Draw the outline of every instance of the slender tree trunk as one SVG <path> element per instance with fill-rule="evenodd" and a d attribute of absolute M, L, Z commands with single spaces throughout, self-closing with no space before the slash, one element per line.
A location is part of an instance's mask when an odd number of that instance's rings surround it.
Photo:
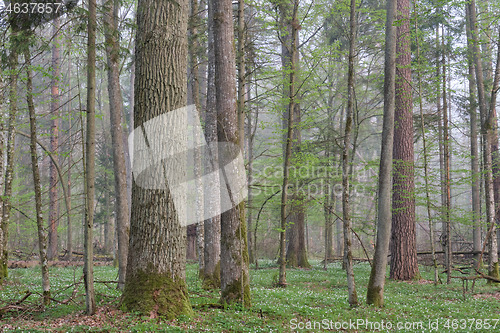
<path fill-rule="evenodd" d="M 471 143 L 471 161 L 472 195 L 473 233 L 473 250 L 476 264 L 479 264 L 481 248 L 482 248 L 481 241 L 480 206 L 480 183 L 479 162 L 478 133 L 477 116 L 476 87 L 473 59 L 472 46 L 472 38 L 468 10 L 468 6 L 466 6 L 466 25 L 468 52 L 468 70 L 469 92 L 470 133 Z"/>
<path fill-rule="evenodd" d="M 284 70 L 284 95 L 288 101 L 288 109 L 290 106 L 290 82 L 289 77 L 293 67 L 293 72 L 295 84 L 294 91 L 293 124 L 292 128 L 291 149 L 289 168 L 293 168 L 295 163 L 295 157 L 300 154 L 301 136 L 300 124 L 301 122 L 301 109 L 296 96 L 298 93 L 298 87 L 297 80 L 299 68 L 299 35 L 298 31 L 301 29 L 299 19 L 292 16 L 299 14 L 292 11 L 298 10 L 299 1 L 288 1 L 279 4 L 280 18 L 280 25 L 284 33 L 280 35 L 282 52 L 281 56 L 282 66 Z M 304 229 L 305 227 L 305 200 L 302 194 L 295 187 L 289 186 L 294 189 L 289 194 L 288 203 L 286 239 L 287 237 L 286 264 L 290 267 L 310 267 L 307 257 L 307 252 Z M 285 133 L 287 133 L 288 127 L 288 118 L 284 112 L 283 121 L 283 128 Z M 283 150 L 285 155 L 287 135 L 284 135 L 284 139 Z M 293 180 L 298 184 L 300 178 L 296 177 Z"/>
<path fill-rule="evenodd" d="M 495 203 L 497 205 L 495 208 L 495 219 L 496 225 L 492 228 L 489 246 L 489 274 L 494 277 L 499 278 L 500 276 L 498 260 L 499 239 L 498 238 L 498 229 L 500 210 L 500 206 L 499 202 L 500 198 L 500 178 L 498 146 L 498 130 L 496 108 L 497 96 L 500 85 L 500 47 L 497 50 L 497 57 L 491 92 L 489 114 L 492 137 L 491 147 L 492 153 L 492 161 L 493 183 Z M 498 40 L 500 43 L 500 30 L 499 32 Z"/>
<path fill-rule="evenodd" d="M 444 49 L 445 48 L 444 37 L 444 29 L 442 35 L 442 64 L 443 68 L 442 89 L 443 107 L 442 111 L 443 119 L 443 151 L 444 173 L 445 208 L 444 215 L 445 216 L 444 225 L 446 229 L 443 239 L 445 243 L 445 258 L 447 273 L 447 284 L 451 284 L 452 258 L 452 246 L 451 223 L 451 195 L 450 152 L 449 128 L 447 90 L 446 61 Z"/>
<path fill-rule="evenodd" d="M 252 229 L 253 209 L 253 196 L 252 192 L 251 187 L 253 183 L 253 159 L 254 137 L 254 131 L 252 110 L 251 109 L 248 111 L 247 122 L 247 132 L 246 136 L 247 140 L 247 154 L 248 166 L 247 170 L 248 176 L 247 180 L 249 188 L 248 187 L 247 210 L 247 229 L 248 231 L 247 236 L 249 259 L 250 264 L 255 262 L 253 246 L 253 233 Z M 250 84 L 247 87 L 247 94 L 249 101 L 251 98 L 251 89 Z"/>
<path fill-rule="evenodd" d="M 236 83 L 234 79 L 236 75 L 234 50 L 233 45 L 234 39 L 232 17 L 232 7 L 231 0 L 219 0 L 213 2 L 214 16 L 215 77 L 218 132 L 219 142 L 224 142 L 235 147 L 240 147 L 240 140 L 238 126 L 236 102 Z M 245 205 L 244 201 L 221 215 L 221 302 L 227 304 L 238 302 L 248 307 L 251 303 L 250 297 L 245 210 Z"/>
<path fill-rule="evenodd" d="M 295 0 L 293 4 L 293 9 L 291 19 L 291 34 L 287 39 L 291 42 L 282 41 L 282 60 L 284 67 L 288 72 L 288 79 L 285 85 L 288 89 L 287 93 L 288 103 L 287 131 L 284 156 L 284 171 L 282 188 L 281 193 L 281 204 L 280 217 L 281 221 L 280 240 L 280 255 L 279 264 L 280 264 L 278 285 L 286 288 L 286 268 L 287 260 L 290 259 L 288 252 L 285 255 L 287 222 L 287 215 L 289 214 L 288 201 L 289 177 L 291 160 L 293 135 L 295 123 L 294 115 L 295 117 L 296 73 L 296 61 L 297 45 L 296 41 L 297 35 L 297 27 L 293 24 L 297 24 L 297 18 L 298 4 Z M 281 11 L 282 19 L 289 15 L 287 6 L 282 6 Z M 295 235 L 291 234 L 289 241 L 289 247 L 295 243 Z"/>
<path fill-rule="evenodd" d="M 87 65 L 87 121 L 85 170 L 86 204 L 84 232 L 84 280 L 86 295 L 86 313 L 92 316 L 96 311 L 93 268 L 93 236 L 95 180 L 95 116 L 96 62 L 96 0 L 89 0 Z"/>
<path fill-rule="evenodd" d="M 42 276 L 43 304 L 45 306 L 50 305 L 50 287 L 47 252 L 47 239 L 44 228 L 42 205 L 42 197 L 40 181 L 40 176 L 38 164 L 38 159 L 36 147 L 37 143 L 36 115 L 33 100 L 33 87 L 31 69 L 31 56 L 29 50 L 28 43 L 24 50 L 25 63 L 27 74 L 27 82 L 26 86 L 27 94 L 27 101 L 29 113 L 30 125 L 30 147 L 32 168 L 34 187 L 36 216 L 38 235 L 38 241 L 40 261 Z"/>
<path fill-rule="evenodd" d="M 127 176 L 122 124 L 123 106 L 123 102 L 122 93 L 120 85 L 120 72 L 119 74 L 120 62 L 119 56 L 120 48 L 118 38 L 119 34 L 117 26 L 119 3 L 115 0 L 108 0 L 106 4 L 106 10 L 104 14 L 106 51 L 108 70 L 108 89 L 110 108 L 109 114 L 110 118 L 114 176 L 115 200 L 116 229 L 118 245 L 118 288 L 123 289 L 125 281 L 125 277 L 127 264 L 129 233 L 129 214 L 127 186 Z"/>
<path fill-rule="evenodd" d="M 498 256 L 497 251 L 495 224 L 496 224 L 495 215 L 494 194 L 493 183 L 491 146 L 492 138 L 492 132 L 496 127 L 496 118 L 493 118 L 493 112 L 487 110 L 485 92 L 485 86 L 483 76 L 483 70 L 481 56 L 478 43 L 478 29 L 477 25 L 475 0 L 472 0 L 468 5 L 469 10 L 468 12 L 470 21 L 475 67 L 481 123 L 481 129 L 483 140 L 483 167 L 485 172 L 484 179 L 484 183 L 486 198 L 486 208 L 487 224 L 489 227 L 488 238 L 489 246 L 489 275 L 499 277 Z"/>
<path fill-rule="evenodd" d="M 357 27 L 356 0 L 351 0 L 350 5 L 350 22 L 349 45 L 348 76 L 348 92 L 346 122 L 344 136 L 344 143 L 342 155 L 342 199 L 344 242 L 344 264 L 346 268 L 349 299 L 350 306 L 357 306 L 358 302 L 353 270 L 352 251 L 352 231 L 351 220 L 350 197 L 350 164 L 351 134 L 354 110 L 355 78 L 354 68 Z"/>
<path fill-rule="evenodd" d="M 67 133 L 68 151 L 68 155 L 67 186 L 68 189 L 67 194 L 67 202 L 69 205 L 67 214 L 70 215 L 71 211 L 71 170 L 73 161 L 72 158 L 73 143 L 72 138 L 72 115 L 71 90 L 68 90 L 68 98 L 67 102 L 68 114 L 68 129 Z M 69 260 L 72 258 L 73 245 L 72 228 L 71 220 L 72 219 L 68 218 L 67 229 L 66 259 Z M 68 36 L 67 40 L 68 54 L 68 69 L 67 74 L 68 82 L 68 86 L 71 87 L 71 60 L 72 62 L 71 53 L 71 40 Z"/>
<path fill-rule="evenodd" d="M 0 288 L 3 283 L 5 277 L 7 277 L 7 261 L 6 259 L 7 253 L 4 254 L 4 249 L 8 243 L 4 241 L 4 237 L 8 237 L 4 233 L 4 229 L 2 215 L 2 205 L 3 200 L 0 200 Z M 5 128 L 4 121 L 4 116 L 0 116 L 0 165 L 3 167 L 0 167 L 0 190 L 3 186 L 3 170 L 4 170 L 3 166 L 5 161 L 4 156 L 5 151 L 4 150 L 5 139 L 4 132 Z M 0 74 L 0 86 L 3 90 L 4 85 L 3 78 Z M 0 100 L 0 108 L 2 108 L 4 102 Z M 0 66 L 2 66 L 2 63 L 0 59 Z M 19 228 L 19 222 L 18 225 Z"/>
<path fill-rule="evenodd" d="M 382 307 L 384 303 L 384 290 L 388 251 L 391 232 L 391 190 L 392 186 L 391 181 L 392 157 L 393 151 L 395 96 L 395 72 L 396 50 L 396 29 L 394 26 L 394 21 L 396 10 L 396 0 L 387 0 L 386 36 L 385 59 L 384 98 L 384 111 L 380 167 L 378 185 L 378 205 L 377 228 L 377 238 L 374 257 L 371 270 L 367 293 L 367 303 L 372 304 L 378 307 Z"/>
<path fill-rule="evenodd" d="M 392 219 L 390 277 L 396 280 L 410 280 L 419 277 L 417 260 L 415 218 L 415 202 L 413 129 L 413 106 L 411 86 L 411 61 L 410 38 L 410 0 L 398 0 L 396 20 L 399 22 L 397 26 L 396 65 L 397 66 L 395 87 L 396 91 L 395 102 L 395 121 L 393 153 L 394 162 L 393 169 L 393 193 L 392 204 L 393 208 Z"/>
<path fill-rule="evenodd" d="M 434 272 L 434 284 L 436 285 L 439 283 L 438 266 L 435 250 L 434 227 L 434 222 L 432 218 L 430 193 L 429 176 L 429 169 L 427 141 L 425 127 L 423 108 L 422 82 L 421 73 L 420 43 L 417 33 L 416 42 L 418 68 L 417 72 L 418 84 L 418 95 L 421 127 L 424 159 L 424 172 L 425 190 L 427 214 L 429 222 L 429 229 L 430 243 Z M 415 30 L 418 31 L 418 15 L 417 17 L 418 8 L 415 3 L 414 7 L 415 19 L 414 17 L 415 26 Z"/>
<path fill-rule="evenodd" d="M 206 202 L 205 206 L 206 216 L 214 216 L 204 221 L 205 242 L 204 251 L 204 275 L 203 284 L 204 288 L 211 289 L 220 288 L 220 276 L 221 226 L 220 215 L 216 215 L 216 212 L 220 211 L 220 188 L 219 177 L 215 175 L 210 182 L 205 182 L 205 193 L 210 193 L 211 202 Z M 207 162 L 205 165 L 205 172 L 211 172 L 218 176 L 218 168 L 217 126 L 217 114 L 215 78 L 215 59 L 213 21 L 213 1 L 208 1 L 208 52 L 207 81 L 207 96 L 205 118 L 205 137 L 210 150 L 211 164 L 209 159 L 203 159 Z"/>
<path fill-rule="evenodd" d="M 186 173 L 186 168 L 181 161 L 170 159 L 165 164 L 159 163 L 152 165 L 145 172 L 144 177 L 154 177 L 150 187 L 147 180 L 142 182 L 142 173 L 134 176 L 132 191 L 132 208 L 130 237 L 125 288 L 122 297 L 122 306 L 129 311 L 136 311 L 153 316 L 161 315 L 170 320 L 179 316 L 192 314 L 185 281 L 185 260 L 186 228 L 181 225 L 181 216 L 174 203 L 173 189 L 168 186 L 169 179 L 165 175 L 167 166 L 172 169 L 170 173 L 180 180 Z M 140 0 L 138 4 L 136 48 L 135 53 L 136 68 L 134 118 L 135 129 L 134 142 L 134 165 L 141 162 L 140 151 L 141 147 L 136 148 L 140 138 L 147 141 L 145 148 L 153 152 L 166 148 L 160 129 L 167 125 L 160 123 L 164 116 L 186 106 L 187 88 L 187 79 L 186 74 L 188 49 L 187 44 L 187 26 L 190 3 L 186 0 L 175 2 L 159 2 L 151 0 Z M 183 131 L 176 127 L 183 122 L 174 115 L 173 127 L 170 131 Z M 177 144 L 182 144 L 186 138 L 182 136 Z M 170 139 L 165 143 L 169 146 L 174 144 Z"/>
<path fill-rule="evenodd" d="M 2 242 L 0 245 L 0 286 L 5 278 L 8 276 L 8 251 L 7 247 L 8 237 L 8 227 L 10 219 L 12 188 L 15 146 L 15 130 L 17 110 L 17 105 L 18 63 L 18 44 L 14 38 L 18 33 L 13 30 L 11 40 L 11 46 L 9 58 L 9 66 L 11 70 L 9 81 L 9 112 L 7 132 L 6 157 L 5 182 L 4 193 L 2 200 L 2 219 L 1 223 L 2 235 Z"/>
<path fill-rule="evenodd" d="M 190 64 L 189 68 L 191 73 L 192 78 L 190 87 L 191 97 L 191 102 L 195 105 L 198 112 L 198 116 L 202 119 L 202 108 L 200 99 L 199 68 L 199 59 L 200 45 L 198 31 L 198 26 L 200 23 L 198 0 L 191 0 L 191 8 L 189 28 L 190 41 L 189 46 Z M 200 150 L 194 150 L 194 172 L 196 188 L 198 193 L 197 197 L 196 212 L 199 221 L 203 215 L 204 205 L 203 185 L 201 181 L 203 174 L 203 163 Z M 196 238 L 199 272 L 199 277 L 203 279 L 204 269 L 204 222 L 201 221 L 196 224 Z M 194 132 L 194 140 L 196 145 L 200 144 L 201 138 L 198 131 Z"/>
<path fill-rule="evenodd" d="M 53 22 L 53 27 L 52 32 L 53 36 L 52 53 L 52 61 L 51 65 L 52 69 L 51 88 L 51 135 L 50 139 L 51 151 L 54 158 L 58 160 L 59 116 L 60 99 L 59 92 L 60 66 L 60 56 L 59 21 L 57 17 Z M 57 186 L 58 178 L 57 171 L 52 160 L 49 166 L 50 183 L 49 188 L 49 193 L 48 248 L 47 255 L 49 260 L 53 260 L 57 257 L 58 249 L 58 235 L 57 230 L 59 223 L 59 213 L 58 190 Z"/>

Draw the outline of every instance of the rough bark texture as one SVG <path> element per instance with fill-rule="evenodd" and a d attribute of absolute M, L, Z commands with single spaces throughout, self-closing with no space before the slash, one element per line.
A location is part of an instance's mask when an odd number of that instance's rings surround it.
<path fill-rule="evenodd" d="M 129 233 L 129 214 L 127 184 L 127 175 L 122 123 L 123 107 L 123 102 L 122 93 L 120 85 L 120 60 L 119 56 L 120 48 L 118 39 L 119 35 L 117 28 L 118 11 L 119 5 L 116 0 L 108 0 L 106 4 L 106 9 L 104 14 L 106 51 L 108 70 L 108 89 L 110 109 L 109 114 L 110 118 L 114 175 L 115 201 L 116 230 L 118 245 L 118 251 L 117 255 L 118 263 L 118 288 L 123 289 L 125 281 L 125 277 L 127 264 Z"/>
<path fill-rule="evenodd" d="M 189 302 L 185 280 L 185 258 L 186 228 L 181 226 L 170 189 L 147 189 L 139 186 L 134 179 L 132 187 L 132 209 L 130 237 L 125 288 L 122 297 L 122 306 L 128 311 L 134 311 L 155 316 L 160 314 L 170 320 L 180 315 L 193 313 Z M 134 122 L 136 128 L 142 128 L 145 122 L 163 114 L 186 106 L 187 66 L 187 42 L 188 0 L 176 2 L 159 2 L 151 0 L 140 0 L 138 4 L 136 48 L 135 54 L 136 64 L 135 89 Z M 177 172 L 181 175 L 187 171 L 179 164 Z M 165 187 L 169 180 L 165 180 Z"/>
<path fill-rule="evenodd" d="M 215 77 L 218 132 L 219 142 L 227 142 L 239 148 L 238 126 L 236 103 L 236 77 L 233 27 L 232 18 L 232 9 L 231 0 L 219 0 L 213 2 L 214 14 Z M 247 243 L 245 211 L 245 203 L 243 202 L 221 215 L 221 302 L 227 304 L 236 302 L 241 303 L 245 306 L 251 306 L 250 297 Z"/>
<path fill-rule="evenodd" d="M 60 98 L 59 93 L 60 61 L 60 42 L 58 37 L 59 25 L 59 17 L 53 21 L 53 28 L 52 32 L 53 36 L 52 54 L 51 102 L 51 131 L 50 144 L 53 157 L 58 160 L 59 117 Z M 50 180 L 49 193 L 48 248 L 47 255 L 49 260 L 56 258 L 58 251 L 58 235 L 57 230 L 59 223 L 59 213 L 58 190 L 57 186 L 58 180 L 57 171 L 53 162 L 51 160 L 49 167 Z"/>
<path fill-rule="evenodd" d="M 207 96 L 205 118 L 205 137 L 211 153 L 211 164 L 209 159 L 206 159 L 205 172 L 218 172 L 217 126 L 217 111 L 215 90 L 215 57 L 213 27 L 213 2 L 208 0 L 208 56 L 207 79 Z M 220 214 L 204 221 L 204 268 L 203 287 L 207 289 L 213 289 L 220 288 L 220 255 L 221 245 L 220 241 L 221 233 Z M 211 182 L 205 182 L 205 193 L 211 193 L 210 197 L 213 202 L 205 202 L 205 209 L 210 217 L 219 210 L 220 204 L 219 185 L 219 177 L 213 177 Z"/>
<path fill-rule="evenodd" d="M 387 0 L 387 6 L 385 60 L 384 97 L 384 108 L 381 156 L 378 185 L 378 204 L 377 227 L 377 237 L 374 257 L 371 270 L 367 291 L 367 303 L 380 307 L 384 305 L 384 290 L 388 251 L 391 232 L 391 190 L 392 186 L 391 177 L 394 130 L 395 84 L 396 34 L 396 29 L 394 26 L 394 21 L 396 10 L 396 0 Z"/>
<path fill-rule="evenodd" d="M 84 234 L 84 265 L 83 270 L 86 295 L 86 313 L 90 315 L 94 314 L 96 309 L 94 285 L 93 264 L 93 230 L 94 208 L 95 182 L 95 121 L 96 59 L 96 0 L 89 0 L 88 25 L 87 68 L 87 118 L 86 141 L 85 170 L 85 182 L 86 194 Z"/>
<path fill-rule="evenodd" d="M 31 69 L 31 56 L 27 45 L 24 50 L 25 64 L 26 65 L 27 77 L 26 89 L 27 93 L 27 101 L 29 113 L 30 125 L 30 146 L 32 170 L 35 198 L 35 206 L 38 237 L 38 242 L 40 262 L 42 275 L 43 305 L 50 305 L 50 286 L 48 266 L 47 247 L 47 239 L 44 228 L 42 205 L 42 194 L 40 182 L 40 176 L 38 164 L 37 147 L 37 139 L 36 118 L 35 109 L 33 101 L 33 87 Z"/>
<path fill-rule="evenodd" d="M 396 93 L 395 100 L 394 142 L 393 149 L 393 179 L 392 218 L 390 278 L 397 280 L 411 280 L 419 276 L 418 270 L 416 244 L 414 181 L 414 158 L 413 135 L 413 109 L 411 79 L 410 20 L 409 16 L 410 8 L 410 0 L 397 0 L 397 31 L 396 52 L 397 56 L 396 63 L 397 68 L 396 73 L 395 89 Z"/>

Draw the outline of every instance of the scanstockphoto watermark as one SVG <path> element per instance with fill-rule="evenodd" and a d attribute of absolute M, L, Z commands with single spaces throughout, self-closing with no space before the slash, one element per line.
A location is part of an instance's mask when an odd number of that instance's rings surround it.
<path fill-rule="evenodd" d="M 429 319 L 425 321 L 395 321 L 395 322 L 384 320 L 376 321 L 372 321 L 366 318 L 343 320 L 335 320 L 323 319 L 319 321 L 301 321 L 295 318 L 290 320 L 289 325 L 293 331 L 310 330 L 316 331 L 319 330 L 344 331 L 383 331 L 383 332 L 395 330 L 400 331 L 414 331 L 437 332 L 444 330 L 449 331 L 474 331 L 483 330 L 496 331 L 500 319 L 465 318 L 457 319 L 450 318 L 436 319 Z"/>
<path fill-rule="evenodd" d="M 288 167 L 289 175 L 289 183 L 287 187 L 287 193 L 294 193 L 300 196 L 311 198 L 319 198 L 327 194 L 333 195 L 337 197 L 341 197 L 343 192 L 342 177 L 342 169 L 331 166 L 316 165 L 306 162 L 297 167 L 293 166 Z M 281 191 L 282 187 L 281 181 L 284 176 L 284 166 L 267 166 L 259 169 L 257 168 L 253 169 L 253 179 L 250 185 L 253 195 L 263 194 L 269 196 Z M 354 166 L 349 187 L 350 194 L 354 196 L 359 195 L 370 195 L 374 187 L 376 176 L 376 172 L 371 168 L 361 164 Z"/>
<path fill-rule="evenodd" d="M 231 209 L 247 198 L 247 184 L 243 156 L 239 146 L 230 142 L 220 142 L 206 143 L 197 110 L 194 104 L 168 112 L 149 120 L 138 127 L 128 136 L 129 148 L 132 165 L 132 172 L 135 184 L 143 189 L 158 190 L 168 190 L 172 198 L 181 225 L 185 226 L 209 219 Z"/>
<path fill-rule="evenodd" d="M 288 194 L 293 193 L 297 196 L 311 198 L 319 198 L 324 196 L 328 193 L 337 197 L 341 197 L 343 193 L 343 187 L 342 183 L 337 183 L 333 184 L 326 181 L 326 180 L 321 179 L 314 182 L 305 183 L 302 181 L 293 181 L 288 184 L 286 190 Z M 254 196 L 262 194 L 269 196 L 281 191 L 283 187 L 282 184 L 271 184 L 261 183 L 263 184 L 253 183 L 250 187 Z M 371 188 L 365 184 L 361 183 L 354 184 L 350 184 L 350 195 L 353 196 L 368 194 Z"/>

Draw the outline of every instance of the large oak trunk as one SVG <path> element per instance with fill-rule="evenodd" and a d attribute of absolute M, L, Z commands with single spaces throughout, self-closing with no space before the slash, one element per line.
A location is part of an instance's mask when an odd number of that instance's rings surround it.
<path fill-rule="evenodd" d="M 181 216 L 175 206 L 171 190 L 167 187 L 169 179 L 163 179 L 165 188 L 141 187 L 135 175 L 132 187 L 132 209 L 126 279 L 122 302 L 127 311 L 136 311 L 153 315 L 162 315 L 169 319 L 191 312 L 185 280 L 185 260 L 186 228 L 180 224 Z M 144 132 L 143 124 L 149 120 L 182 107 L 186 106 L 187 82 L 187 40 L 188 0 L 183 0 L 176 2 L 158 2 L 151 0 L 140 0 L 138 4 L 136 48 L 135 55 L 136 62 L 134 124 L 138 131 Z M 185 166 L 172 160 L 175 175 L 180 177 L 186 173 Z M 139 162 L 137 154 L 134 153 L 134 164 Z M 151 131 L 161 131 L 163 128 L 155 128 Z M 147 133 L 153 136 L 158 133 Z M 148 143 L 159 145 L 159 142 Z"/>

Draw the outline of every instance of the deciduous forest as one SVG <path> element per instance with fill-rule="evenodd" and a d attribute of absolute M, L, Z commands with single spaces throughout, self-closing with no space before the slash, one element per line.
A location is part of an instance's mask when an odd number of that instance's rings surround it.
<path fill-rule="evenodd" d="M 497 97 L 500 87 L 500 2 L 493 0 L 4 0 L 0 2 L 0 332 L 76 331 L 121 332 L 338 332 L 500 332 L 500 163 Z"/>

